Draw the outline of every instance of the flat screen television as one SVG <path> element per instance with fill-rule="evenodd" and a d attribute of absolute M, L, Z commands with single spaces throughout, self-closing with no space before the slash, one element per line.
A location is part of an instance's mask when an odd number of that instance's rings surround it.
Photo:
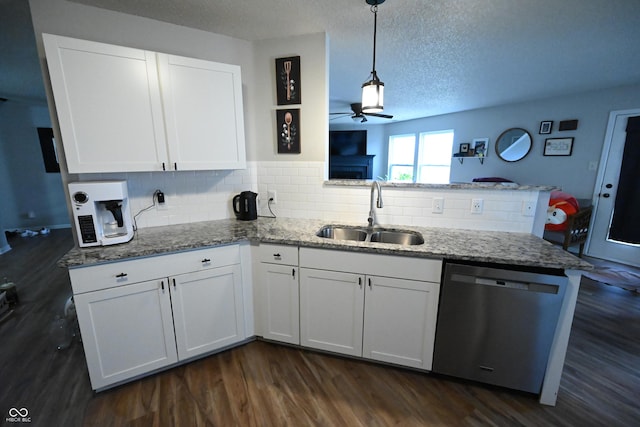
<path fill-rule="evenodd" d="M 367 130 L 348 130 L 346 131 L 330 131 L 329 134 L 330 156 L 334 156 L 367 155 Z"/>

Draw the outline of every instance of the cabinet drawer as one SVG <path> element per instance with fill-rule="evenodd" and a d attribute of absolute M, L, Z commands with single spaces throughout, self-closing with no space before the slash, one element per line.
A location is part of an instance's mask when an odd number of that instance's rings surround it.
<path fill-rule="evenodd" d="M 413 280 L 441 283 L 442 260 L 436 259 L 417 258 L 402 256 L 343 251 L 302 247 L 300 251 L 300 267 L 327 270 L 349 272 L 387 277 L 394 277 Z"/>
<path fill-rule="evenodd" d="M 69 273 L 74 294 L 78 294 L 88 292 L 150 280 L 168 277 L 174 275 L 231 265 L 240 263 L 240 253 L 238 245 L 225 246 L 208 248 L 157 256 L 70 269 Z"/>
<path fill-rule="evenodd" d="M 232 245 L 207 248 L 173 254 L 164 257 L 171 257 L 171 271 L 168 275 L 174 275 L 231 265 L 240 264 L 240 252 L 238 244 Z"/>
<path fill-rule="evenodd" d="M 298 247 L 296 246 L 269 244 L 261 244 L 259 247 L 259 254 L 260 262 L 287 265 L 298 265 Z"/>

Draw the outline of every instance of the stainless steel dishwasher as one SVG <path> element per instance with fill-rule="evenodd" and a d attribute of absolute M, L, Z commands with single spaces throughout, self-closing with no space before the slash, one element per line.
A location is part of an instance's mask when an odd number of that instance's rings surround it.
<path fill-rule="evenodd" d="M 567 283 L 566 276 L 453 263 L 446 263 L 441 291 L 435 342 L 433 372 L 534 393 L 540 393 L 550 351 Z"/>

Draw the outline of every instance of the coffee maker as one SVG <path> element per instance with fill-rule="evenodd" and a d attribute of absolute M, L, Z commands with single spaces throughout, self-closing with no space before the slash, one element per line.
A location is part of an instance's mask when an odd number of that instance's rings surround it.
<path fill-rule="evenodd" d="M 133 230 L 128 197 L 127 184 L 125 180 L 119 181 L 97 181 L 75 182 L 68 184 L 74 220 L 80 247 L 103 246 L 127 242 L 133 238 Z"/>

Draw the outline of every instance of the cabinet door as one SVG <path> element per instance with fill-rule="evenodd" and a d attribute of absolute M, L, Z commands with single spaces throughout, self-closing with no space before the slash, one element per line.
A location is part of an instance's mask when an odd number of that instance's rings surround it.
<path fill-rule="evenodd" d="M 438 301 L 439 284 L 435 283 L 373 276 L 367 276 L 367 285 L 365 299 L 365 310 L 363 356 L 371 359 L 423 369 L 431 370 L 432 364 Z"/>
<path fill-rule="evenodd" d="M 260 276 L 260 282 L 262 287 L 261 294 L 263 296 L 262 307 L 264 314 L 264 327 L 263 338 L 294 344 L 300 344 L 299 320 L 299 301 L 298 268 L 293 266 L 280 265 L 261 263 Z"/>
<path fill-rule="evenodd" d="M 356 274 L 301 268 L 300 273 L 300 305 L 301 345 L 339 353 L 357 356 L 362 356 L 362 337 L 364 294 L 364 276 Z"/>
<path fill-rule="evenodd" d="M 76 295 L 74 297 L 88 368 L 93 389 L 98 389 L 163 367 L 177 362 L 177 357 L 167 279 L 144 282 Z"/>
<path fill-rule="evenodd" d="M 151 171 L 162 170 L 163 162 L 167 161 L 166 144 L 155 53 L 141 50 L 45 34 L 43 36 L 49 71 L 68 169 L 72 173 L 136 171 Z"/>
<path fill-rule="evenodd" d="M 169 155 L 171 167 L 180 170 L 227 169 L 240 169 L 246 167 L 241 74 L 238 66 L 158 53 L 158 62 L 167 132 Z"/>
<path fill-rule="evenodd" d="M 245 339 L 244 332 L 244 319 L 241 269 L 240 265 L 232 265 L 223 267 L 181 275 L 170 278 L 171 286 L 171 294 L 178 354 L 180 360 L 185 359 L 216 350 Z"/>

